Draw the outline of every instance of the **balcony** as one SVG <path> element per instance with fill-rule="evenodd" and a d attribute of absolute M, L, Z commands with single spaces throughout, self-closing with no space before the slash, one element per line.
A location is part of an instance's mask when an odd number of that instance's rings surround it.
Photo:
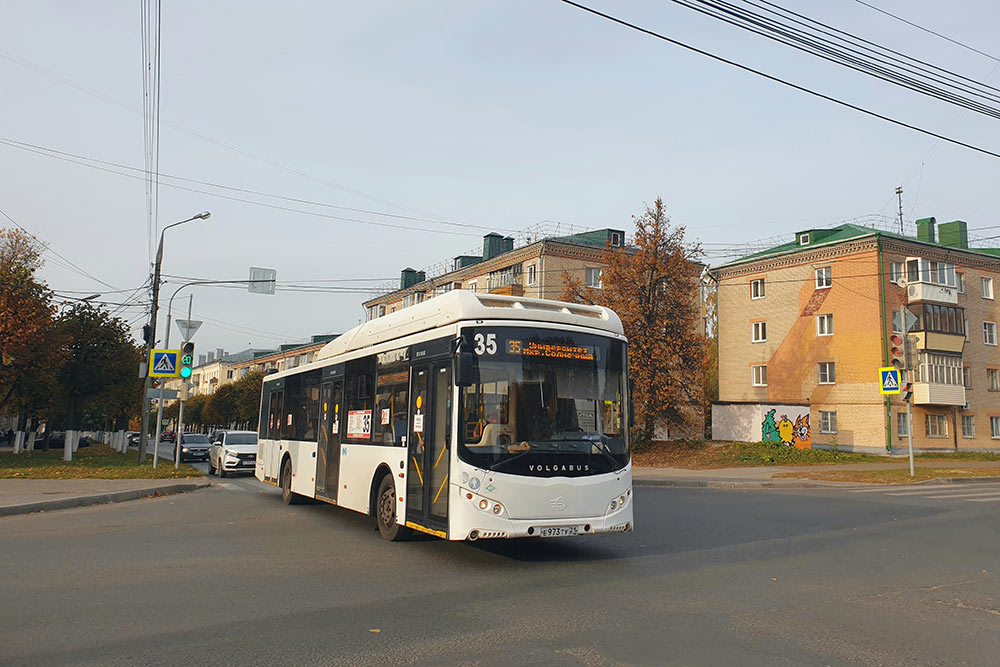
<path fill-rule="evenodd" d="M 956 288 L 927 282 L 912 282 L 907 285 L 907 294 L 910 302 L 927 301 L 931 301 L 949 304 L 958 304 L 958 291 Z"/>
<path fill-rule="evenodd" d="M 965 386 L 958 385 L 923 382 L 914 382 L 913 387 L 913 405 L 939 405 L 962 406 L 966 403 Z"/>
<path fill-rule="evenodd" d="M 503 295 L 519 297 L 524 295 L 524 287 L 519 283 L 513 283 L 488 290 L 492 294 Z"/>
<path fill-rule="evenodd" d="M 928 331 L 918 331 L 910 334 L 916 341 L 915 347 L 918 352 L 930 351 L 938 351 L 962 354 L 966 340 L 964 334 L 953 334 Z"/>

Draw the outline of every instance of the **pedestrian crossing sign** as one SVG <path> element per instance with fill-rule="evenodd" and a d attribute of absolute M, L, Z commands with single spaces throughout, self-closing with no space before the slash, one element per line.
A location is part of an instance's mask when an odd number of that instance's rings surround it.
<path fill-rule="evenodd" d="M 892 367 L 884 367 L 879 369 L 880 379 L 880 393 L 884 395 L 889 394 L 898 394 L 901 392 L 900 381 L 900 374 L 899 369 Z"/>
<path fill-rule="evenodd" d="M 178 359 L 180 351 L 176 349 L 154 349 L 150 351 L 149 368 L 149 377 L 177 377 L 179 373 L 178 368 Z"/>

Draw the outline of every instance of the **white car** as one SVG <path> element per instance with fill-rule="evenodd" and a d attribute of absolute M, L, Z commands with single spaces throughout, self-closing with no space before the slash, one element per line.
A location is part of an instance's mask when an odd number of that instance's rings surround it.
<path fill-rule="evenodd" d="M 255 468 L 258 438 L 258 432 L 226 430 L 213 433 L 211 437 L 211 445 L 209 451 L 209 474 L 216 473 L 221 477 L 225 477 L 231 473 L 245 472 L 253 474 Z"/>

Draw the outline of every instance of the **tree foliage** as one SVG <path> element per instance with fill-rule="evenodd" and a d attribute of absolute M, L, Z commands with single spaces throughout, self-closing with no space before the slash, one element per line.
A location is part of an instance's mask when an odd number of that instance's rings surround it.
<path fill-rule="evenodd" d="M 633 217 L 636 231 L 634 245 L 627 248 L 605 247 L 600 290 L 588 287 L 579 278 L 563 273 L 563 300 L 608 306 L 620 316 L 629 344 L 629 373 L 633 383 L 632 400 L 636 415 L 633 437 L 638 444 L 651 442 L 659 426 L 690 429 L 693 421 L 699 423 L 702 414 L 706 360 L 700 296 L 701 246 L 685 243 L 685 227 L 671 225 L 661 198 L 641 215 Z"/>
<path fill-rule="evenodd" d="M 41 247 L 30 235 L 15 229 L 0 229 L 0 412 L 7 414 L 16 413 L 36 417 L 56 382 L 56 373 L 66 357 L 60 334 L 54 320 L 55 311 L 50 290 L 35 278 L 35 273 L 42 266 Z"/>

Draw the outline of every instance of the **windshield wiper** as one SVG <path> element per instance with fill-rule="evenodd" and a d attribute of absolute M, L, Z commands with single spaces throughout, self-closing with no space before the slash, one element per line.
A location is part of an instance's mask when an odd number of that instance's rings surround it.
<path fill-rule="evenodd" d="M 497 470 L 500 467 L 518 459 L 534 451 L 534 447 L 532 447 L 526 450 L 508 458 L 495 463 L 489 469 L 493 471 Z"/>

